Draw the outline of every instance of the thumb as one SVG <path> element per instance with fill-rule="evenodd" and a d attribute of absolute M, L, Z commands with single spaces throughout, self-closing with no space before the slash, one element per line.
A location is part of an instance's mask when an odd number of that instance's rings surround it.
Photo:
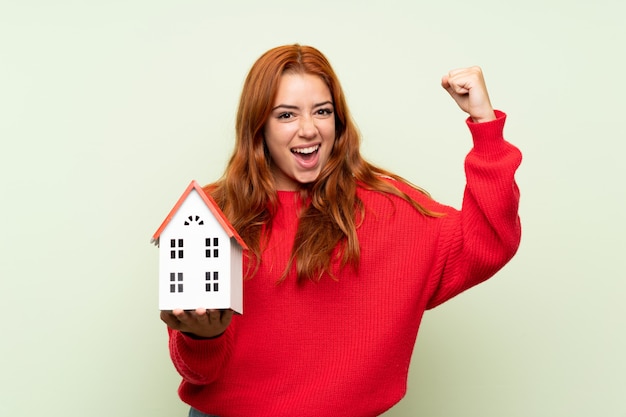
<path fill-rule="evenodd" d="M 446 90 L 450 92 L 451 87 L 449 77 L 448 75 L 444 75 L 441 80 L 441 86 Z"/>
<path fill-rule="evenodd" d="M 447 74 L 442 77 L 441 83 L 442 87 L 455 99 L 468 93 L 470 91 L 465 86 L 451 81 L 450 77 Z"/>

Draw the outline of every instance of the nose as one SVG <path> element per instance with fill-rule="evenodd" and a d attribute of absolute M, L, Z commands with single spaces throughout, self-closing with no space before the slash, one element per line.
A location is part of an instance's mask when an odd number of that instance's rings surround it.
<path fill-rule="evenodd" d="M 315 137 L 317 133 L 317 129 L 313 117 L 308 117 L 302 117 L 300 120 L 299 131 L 298 133 L 300 137 L 311 139 Z"/>

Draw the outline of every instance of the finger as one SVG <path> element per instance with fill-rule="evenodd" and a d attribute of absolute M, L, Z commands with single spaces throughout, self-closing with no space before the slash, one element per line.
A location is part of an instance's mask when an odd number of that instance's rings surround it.
<path fill-rule="evenodd" d="M 471 80 L 464 76 L 458 75 L 456 76 L 452 76 L 448 77 L 448 86 L 447 90 L 455 93 L 461 95 L 468 93 L 471 86 Z"/>
<path fill-rule="evenodd" d="M 212 309 L 207 311 L 207 314 L 209 318 L 209 322 L 213 324 L 213 323 L 217 324 L 220 323 L 220 318 L 221 314 L 220 310 L 214 309 Z"/>
<path fill-rule="evenodd" d="M 192 322 L 193 324 L 194 319 L 189 312 L 186 311 L 181 309 L 175 309 L 171 311 L 173 312 L 172 313 L 175 317 L 181 324 L 182 325 L 189 326 Z"/>
<path fill-rule="evenodd" d="M 460 68 L 454 69 L 449 71 L 447 75 L 451 78 L 463 77 L 468 76 L 473 76 L 482 77 L 482 68 L 478 66 L 470 66 L 472 67 Z"/>
<path fill-rule="evenodd" d="M 452 95 L 459 95 L 459 96 L 468 94 L 470 86 L 469 82 L 466 78 L 458 76 L 454 77 L 450 76 L 444 76 L 442 79 L 442 87 L 448 91 Z"/>
<path fill-rule="evenodd" d="M 450 70 L 444 77 L 448 86 L 453 86 L 460 83 L 466 76 L 467 70 L 463 68 L 458 69 Z"/>
<path fill-rule="evenodd" d="M 470 68 L 457 68 L 449 71 L 448 74 L 449 77 L 454 77 L 460 74 L 466 73 L 469 69 Z"/>
<path fill-rule="evenodd" d="M 448 73 L 448 82 L 452 85 L 456 85 L 461 86 L 469 90 L 471 86 L 483 83 L 483 77 L 481 68 L 477 66 L 472 66 L 474 67 L 463 68 L 452 70 Z"/>
<path fill-rule="evenodd" d="M 470 87 L 466 85 L 456 84 L 451 84 L 450 90 L 459 95 L 465 95 L 469 93 L 469 89 Z"/>
<path fill-rule="evenodd" d="M 465 92 L 459 91 L 455 84 L 451 82 L 450 78 L 446 77 L 444 77 L 441 84 L 443 88 L 447 91 L 450 96 L 457 100 L 459 96 L 461 96 L 465 94 Z"/>
<path fill-rule="evenodd" d="M 177 329 L 180 325 L 180 323 L 178 319 L 171 313 L 173 312 L 165 311 L 161 311 L 160 316 L 161 320 L 169 327 L 173 329 Z"/>
<path fill-rule="evenodd" d="M 232 320 L 233 314 L 234 316 L 234 311 L 231 309 L 227 309 L 229 310 L 223 310 L 221 316 L 221 321 L 222 325 L 227 326 L 229 325 Z"/>
<path fill-rule="evenodd" d="M 202 325 L 200 326 L 205 326 L 209 324 L 209 319 L 207 310 L 203 308 L 197 308 L 195 311 L 194 317 L 197 324 Z"/>
<path fill-rule="evenodd" d="M 449 75 L 444 75 L 441 80 L 441 85 L 444 89 L 448 90 L 450 86 L 449 77 Z"/>

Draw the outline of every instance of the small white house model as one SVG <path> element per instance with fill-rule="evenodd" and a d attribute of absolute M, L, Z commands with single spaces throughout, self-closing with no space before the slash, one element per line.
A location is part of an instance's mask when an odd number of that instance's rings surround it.
<path fill-rule="evenodd" d="M 213 199 L 205 193 L 196 181 L 192 181 L 150 241 L 159 247 L 159 310 L 181 309 L 190 310 L 198 308 L 217 309 L 230 309 L 243 314 L 243 252 L 247 247 Z"/>

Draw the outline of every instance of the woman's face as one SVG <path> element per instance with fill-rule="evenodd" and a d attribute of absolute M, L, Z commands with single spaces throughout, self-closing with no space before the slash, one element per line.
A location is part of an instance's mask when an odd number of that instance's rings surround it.
<path fill-rule="evenodd" d="M 297 191 L 298 185 L 315 181 L 328 160 L 333 146 L 335 135 L 335 126 L 334 107 L 329 89 L 320 77 L 308 74 L 291 74 L 287 73 L 282 76 L 271 112 L 264 129 L 265 142 L 272 160 L 271 167 L 277 189 L 285 191 Z"/>

